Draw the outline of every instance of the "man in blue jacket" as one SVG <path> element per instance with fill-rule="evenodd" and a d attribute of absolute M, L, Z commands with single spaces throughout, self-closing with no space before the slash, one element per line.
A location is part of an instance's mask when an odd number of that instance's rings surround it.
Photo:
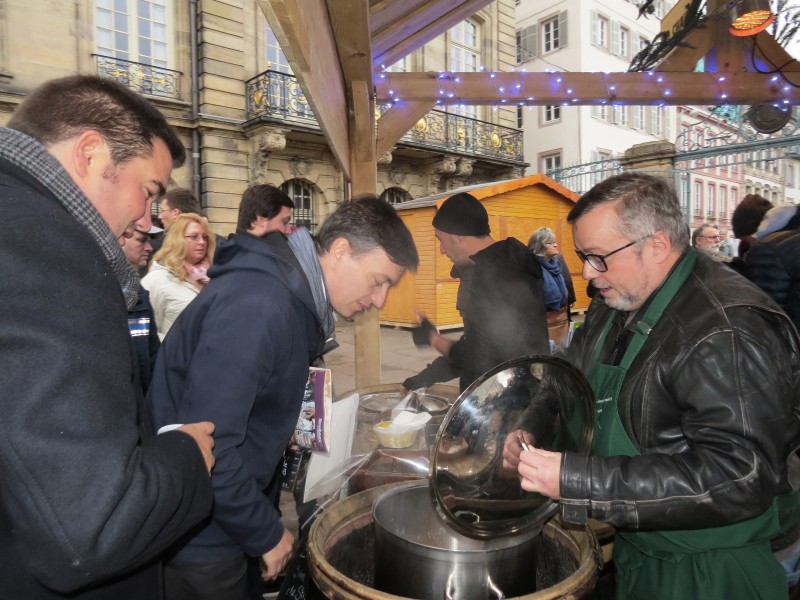
<path fill-rule="evenodd" d="M 346 319 L 373 306 L 382 307 L 389 288 L 397 283 L 407 268 L 416 269 L 419 259 L 410 233 L 391 206 L 373 197 L 342 204 L 322 225 L 315 239 L 302 227 L 287 237 L 276 231 L 259 238 L 242 231 L 220 246 L 209 274 L 212 280 L 179 317 L 161 348 L 148 395 L 157 427 L 193 421 L 201 415 L 215 422 L 215 469 L 211 478 L 216 498 L 210 519 L 177 547 L 165 570 L 167 599 L 193 598 L 234 600 L 247 598 L 246 556 L 263 558 L 266 579 L 275 579 L 292 553 L 293 535 L 282 527 L 274 502 L 279 486 L 272 479 L 299 414 L 310 363 L 323 352 L 324 342 L 334 333 L 333 309 Z"/>

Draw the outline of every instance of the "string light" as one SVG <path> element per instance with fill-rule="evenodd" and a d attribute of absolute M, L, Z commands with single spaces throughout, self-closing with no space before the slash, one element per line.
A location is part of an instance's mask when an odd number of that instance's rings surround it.
<path fill-rule="evenodd" d="M 657 106 L 668 106 L 683 99 L 679 89 L 683 74 L 654 71 L 635 73 L 600 72 L 581 74 L 595 76 L 584 90 L 585 81 L 574 74 L 551 70 L 534 73 L 520 71 L 499 73 L 487 71 L 483 74 L 476 72 L 466 74 L 443 71 L 432 74 L 437 84 L 432 91 L 435 103 L 441 105 L 459 105 L 480 103 L 522 107 L 534 103 L 561 106 L 569 106 L 578 104 L 597 105 L 617 104 L 620 84 L 625 83 L 626 95 L 629 87 L 641 91 L 639 104 L 651 104 Z M 693 74 L 699 77 L 708 77 L 707 84 L 699 89 L 717 88 L 717 102 L 721 104 L 742 103 L 742 97 L 748 98 L 750 89 L 745 89 L 743 81 L 749 85 L 749 74 L 739 77 L 723 73 L 706 72 Z M 762 104 L 774 103 L 784 109 L 800 102 L 793 84 L 781 73 L 772 72 L 763 82 L 769 88 L 768 93 L 760 95 Z M 375 75 L 386 103 L 395 103 L 401 100 L 405 87 L 391 84 L 406 77 L 389 71 Z M 618 102 L 624 105 L 635 102 L 627 98 Z M 482 80 L 489 85 L 489 90 L 479 84 Z M 656 89 L 646 89 L 649 83 Z"/>

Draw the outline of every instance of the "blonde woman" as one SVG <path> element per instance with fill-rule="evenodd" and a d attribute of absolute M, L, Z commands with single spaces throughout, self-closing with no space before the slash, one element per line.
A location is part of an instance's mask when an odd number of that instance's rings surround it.
<path fill-rule="evenodd" d="M 143 287 L 149 291 L 159 337 L 163 340 L 175 320 L 185 307 L 192 301 L 208 282 L 207 269 L 211 266 L 215 245 L 215 237 L 204 218 L 194 213 L 182 213 L 173 222 L 164 238 L 163 246 L 155 255 L 149 272 L 142 280 Z"/>

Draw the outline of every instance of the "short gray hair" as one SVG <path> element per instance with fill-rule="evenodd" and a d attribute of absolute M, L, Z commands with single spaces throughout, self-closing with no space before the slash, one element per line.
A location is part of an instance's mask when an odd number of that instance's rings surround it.
<path fill-rule="evenodd" d="M 541 227 L 533 233 L 528 242 L 528 249 L 534 254 L 538 256 L 545 256 L 545 245 L 556 240 L 556 237 L 553 231 L 549 228 L 545 227 Z"/>
<path fill-rule="evenodd" d="M 663 231 L 669 235 L 672 245 L 680 253 L 689 247 L 689 228 L 673 187 L 662 177 L 635 172 L 626 172 L 607 179 L 597 184 L 582 196 L 568 214 L 567 221 L 572 224 L 587 212 L 602 204 L 613 202 L 617 202 L 616 211 L 619 218 L 618 232 L 630 241 L 643 239 L 659 231 Z"/>

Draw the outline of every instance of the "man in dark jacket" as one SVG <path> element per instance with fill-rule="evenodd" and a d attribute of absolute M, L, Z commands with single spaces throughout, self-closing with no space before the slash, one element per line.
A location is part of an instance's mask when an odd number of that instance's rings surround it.
<path fill-rule="evenodd" d="M 800 330 L 800 211 L 796 205 L 785 204 L 774 208 L 767 212 L 755 236 L 758 242 L 751 246 L 746 261 L 748 278 L 771 296 L 780 307 L 785 310 L 796 327 Z"/>
<path fill-rule="evenodd" d="M 131 233 L 135 224 L 148 230 L 150 204 L 165 189 L 173 166 L 182 163 L 186 151 L 162 115 L 145 100 L 115 81 L 94 76 L 75 76 L 48 82 L 29 95 L 0 134 L 0 296 L 4 301 L 0 317 L 0 386 L 2 401 L 2 433 L 0 437 L 0 599 L 88 598 L 113 600 L 160 597 L 159 554 L 208 513 L 212 498 L 208 472 L 213 464 L 210 422 L 190 425 L 161 436 L 153 436 L 142 393 L 136 382 L 136 365 L 127 324 L 127 311 L 137 300 L 138 277 L 122 253 L 118 238 Z"/>
<path fill-rule="evenodd" d="M 597 184 L 578 201 L 569 215 L 577 253 L 584 263 L 583 275 L 598 291 L 565 356 L 586 374 L 595 394 L 597 415 L 591 456 L 542 451 L 521 452 L 516 437 L 509 436 L 503 455 L 507 464 L 517 464 L 524 489 L 559 498 L 565 518 L 578 521 L 590 515 L 617 528 L 614 550 L 617 598 L 683 599 L 787 598 L 785 573 L 771 552 L 770 541 L 782 530 L 781 515 L 797 513 L 797 497 L 787 479 L 787 463 L 800 443 L 800 339 L 784 313 L 761 290 L 689 245 L 688 230 L 674 190 L 660 177 L 628 172 Z"/>
<path fill-rule="evenodd" d="M 139 380 L 142 390 L 146 394 L 150 382 L 152 370 L 160 344 L 160 339 L 158 335 L 153 311 L 148 292 L 143 286 L 139 285 L 137 303 L 128 312 L 128 321 L 129 329 L 134 345 L 138 364 Z M 160 239 L 163 234 L 163 229 L 151 225 L 150 230 L 135 229 L 132 236 L 128 239 L 122 238 L 123 252 L 128 262 L 138 272 L 146 267 L 153 250 L 151 239 Z"/>
<path fill-rule="evenodd" d="M 497 242 L 491 237 L 487 210 L 475 197 L 467 193 L 459 193 L 447 199 L 436 213 L 432 222 L 442 253 L 448 256 L 456 267 L 472 267 L 469 300 L 464 313 L 464 334 L 457 342 L 441 336 L 426 320 L 415 336 L 432 345 L 460 373 L 460 387 L 462 391 L 486 371 L 510 359 L 529 354 L 550 354 L 542 281 L 541 267 L 522 243 L 513 237 Z"/>
<path fill-rule="evenodd" d="M 293 535 L 282 526 L 274 504 L 279 485 L 272 479 L 300 413 L 309 364 L 322 353 L 325 342 L 334 332 L 333 309 L 347 319 L 371 306 L 382 307 L 390 286 L 395 285 L 407 268 L 415 269 L 419 261 L 410 233 L 391 206 L 373 197 L 342 204 L 322 225 L 315 241 L 304 227 L 287 237 L 276 231 L 259 238 L 242 231 L 221 245 L 209 274 L 212 281 L 182 313 L 162 345 L 148 396 L 157 427 L 201 418 L 215 421 L 216 466 L 212 478 L 215 500 L 211 518 L 177 547 L 164 572 L 168 599 L 194 598 L 236 600 L 247 598 L 246 556 L 263 558 L 266 579 L 274 579 L 284 567 L 292 551 Z"/>

